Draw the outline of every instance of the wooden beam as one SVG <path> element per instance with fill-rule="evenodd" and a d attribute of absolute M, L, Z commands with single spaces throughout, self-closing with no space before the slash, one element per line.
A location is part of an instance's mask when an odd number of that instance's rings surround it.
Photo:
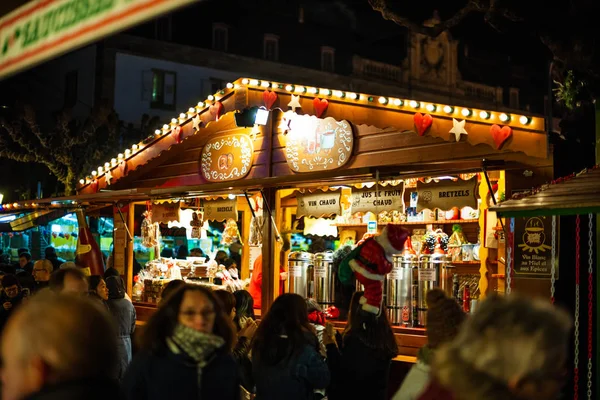
<path fill-rule="evenodd" d="M 127 223 L 128 229 L 132 237 L 128 238 L 127 255 L 126 253 L 127 259 L 125 274 L 126 279 L 127 291 L 130 297 L 132 296 L 133 276 L 134 252 L 134 240 L 135 210 L 135 202 L 131 202 L 129 205 L 129 208 L 127 216 Z"/>

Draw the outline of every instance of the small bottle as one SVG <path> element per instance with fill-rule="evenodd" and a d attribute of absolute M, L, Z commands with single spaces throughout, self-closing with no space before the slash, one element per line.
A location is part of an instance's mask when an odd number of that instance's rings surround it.
<path fill-rule="evenodd" d="M 412 321 L 412 325 L 413 327 L 417 327 L 420 325 L 418 309 L 418 292 L 419 288 L 418 281 L 415 280 L 412 285 L 411 291 Z"/>
<path fill-rule="evenodd" d="M 456 302 L 457 300 L 457 303 L 460 296 L 459 290 L 460 292 L 460 286 L 458 276 L 458 274 L 454 274 L 452 280 L 453 284 L 453 288 L 452 295 Z"/>
<path fill-rule="evenodd" d="M 462 302 L 463 300 L 463 310 L 465 313 L 469 313 L 470 311 L 470 289 L 469 285 L 466 285 L 465 287 Z"/>

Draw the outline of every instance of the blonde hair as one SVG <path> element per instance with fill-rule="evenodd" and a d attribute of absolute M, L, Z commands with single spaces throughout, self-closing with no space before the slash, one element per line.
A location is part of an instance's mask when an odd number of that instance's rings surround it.
<path fill-rule="evenodd" d="M 52 263 L 50 260 L 46 259 L 42 259 L 37 261 L 34 263 L 34 268 L 35 270 L 36 266 L 39 266 L 47 271 L 49 274 L 53 272 L 54 268 Z"/>
<path fill-rule="evenodd" d="M 567 313 L 546 301 L 527 299 L 514 294 L 509 297 L 492 296 L 483 302 L 475 314 L 465 322 L 461 331 L 454 341 L 440 348 L 434 359 L 434 373 L 441 384 L 453 390 L 456 398 L 461 400 L 490 399 L 515 399 L 508 386 L 514 378 L 535 380 L 539 384 L 558 375 L 564 367 L 568 354 L 568 342 L 571 326 L 571 319 Z"/>

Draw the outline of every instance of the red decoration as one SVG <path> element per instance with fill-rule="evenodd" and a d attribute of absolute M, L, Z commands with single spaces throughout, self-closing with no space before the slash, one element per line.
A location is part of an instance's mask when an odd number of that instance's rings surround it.
<path fill-rule="evenodd" d="M 209 107 L 209 112 L 214 119 L 215 121 L 219 119 L 221 117 L 223 109 L 223 104 L 219 101 L 217 101 Z"/>
<path fill-rule="evenodd" d="M 55 232 L 52 232 L 52 237 L 56 239 L 58 236 L 59 235 Z"/>
<path fill-rule="evenodd" d="M 427 130 L 431 127 L 433 120 L 433 118 L 428 114 L 423 115 L 423 114 L 417 112 L 414 116 L 414 122 L 417 132 L 419 136 L 423 136 Z"/>
<path fill-rule="evenodd" d="M 273 105 L 277 99 L 278 97 L 277 93 L 272 91 L 266 90 L 263 93 L 263 100 L 267 110 L 270 110 Z"/>
<path fill-rule="evenodd" d="M 313 102 L 315 113 L 318 118 L 320 118 L 327 109 L 328 107 L 328 102 L 326 99 L 314 98 Z"/>
<path fill-rule="evenodd" d="M 71 234 L 67 232 L 67 233 L 64 234 L 65 239 L 69 240 L 71 236 Z"/>
<path fill-rule="evenodd" d="M 491 126 L 490 131 L 494 141 L 497 150 L 500 150 L 506 141 L 512 137 L 512 130 L 509 126 L 505 126 L 501 127 L 495 124 Z"/>
<path fill-rule="evenodd" d="M 172 136 L 175 140 L 177 144 L 180 144 L 182 142 L 183 138 L 183 131 L 181 127 L 182 126 L 178 126 L 174 127 L 171 134 Z"/>

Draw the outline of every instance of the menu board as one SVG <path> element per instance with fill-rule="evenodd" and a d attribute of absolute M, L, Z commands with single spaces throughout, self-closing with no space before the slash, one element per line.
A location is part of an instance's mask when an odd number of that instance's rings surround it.
<path fill-rule="evenodd" d="M 457 181 L 447 180 L 441 180 L 438 182 L 433 181 L 429 183 L 417 183 L 418 200 L 417 201 L 417 212 L 427 209 L 431 210 L 438 209 L 445 211 L 451 210 L 454 207 L 462 208 L 466 207 L 477 208 L 476 189 L 478 182 L 477 176 L 467 180 L 458 179 Z"/>
<path fill-rule="evenodd" d="M 527 217 L 525 218 L 515 218 L 514 243 L 514 271 L 516 276 L 524 278 L 551 278 L 552 254 L 552 217 Z M 555 278 L 558 279 L 558 247 L 555 252 L 556 264 Z M 557 220 L 557 236 L 559 229 Z M 557 237 L 556 244 L 558 246 L 559 241 Z"/>
<path fill-rule="evenodd" d="M 400 211 L 404 212 L 404 203 L 403 199 L 404 193 L 404 184 L 402 183 L 396 186 L 386 186 L 384 187 L 375 185 L 371 188 L 353 189 L 352 192 L 352 213 L 363 212 L 361 213 L 370 212 L 377 213 L 385 211 Z"/>
<path fill-rule="evenodd" d="M 302 193 L 297 195 L 297 200 L 298 204 L 297 209 L 297 216 L 310 216 L 317 217 L 333 215 L 333 214 L 340 215 L 341 213 L 341 190 L 336 190 L 334 191 L 318 191 L 311 193 Z"/>

